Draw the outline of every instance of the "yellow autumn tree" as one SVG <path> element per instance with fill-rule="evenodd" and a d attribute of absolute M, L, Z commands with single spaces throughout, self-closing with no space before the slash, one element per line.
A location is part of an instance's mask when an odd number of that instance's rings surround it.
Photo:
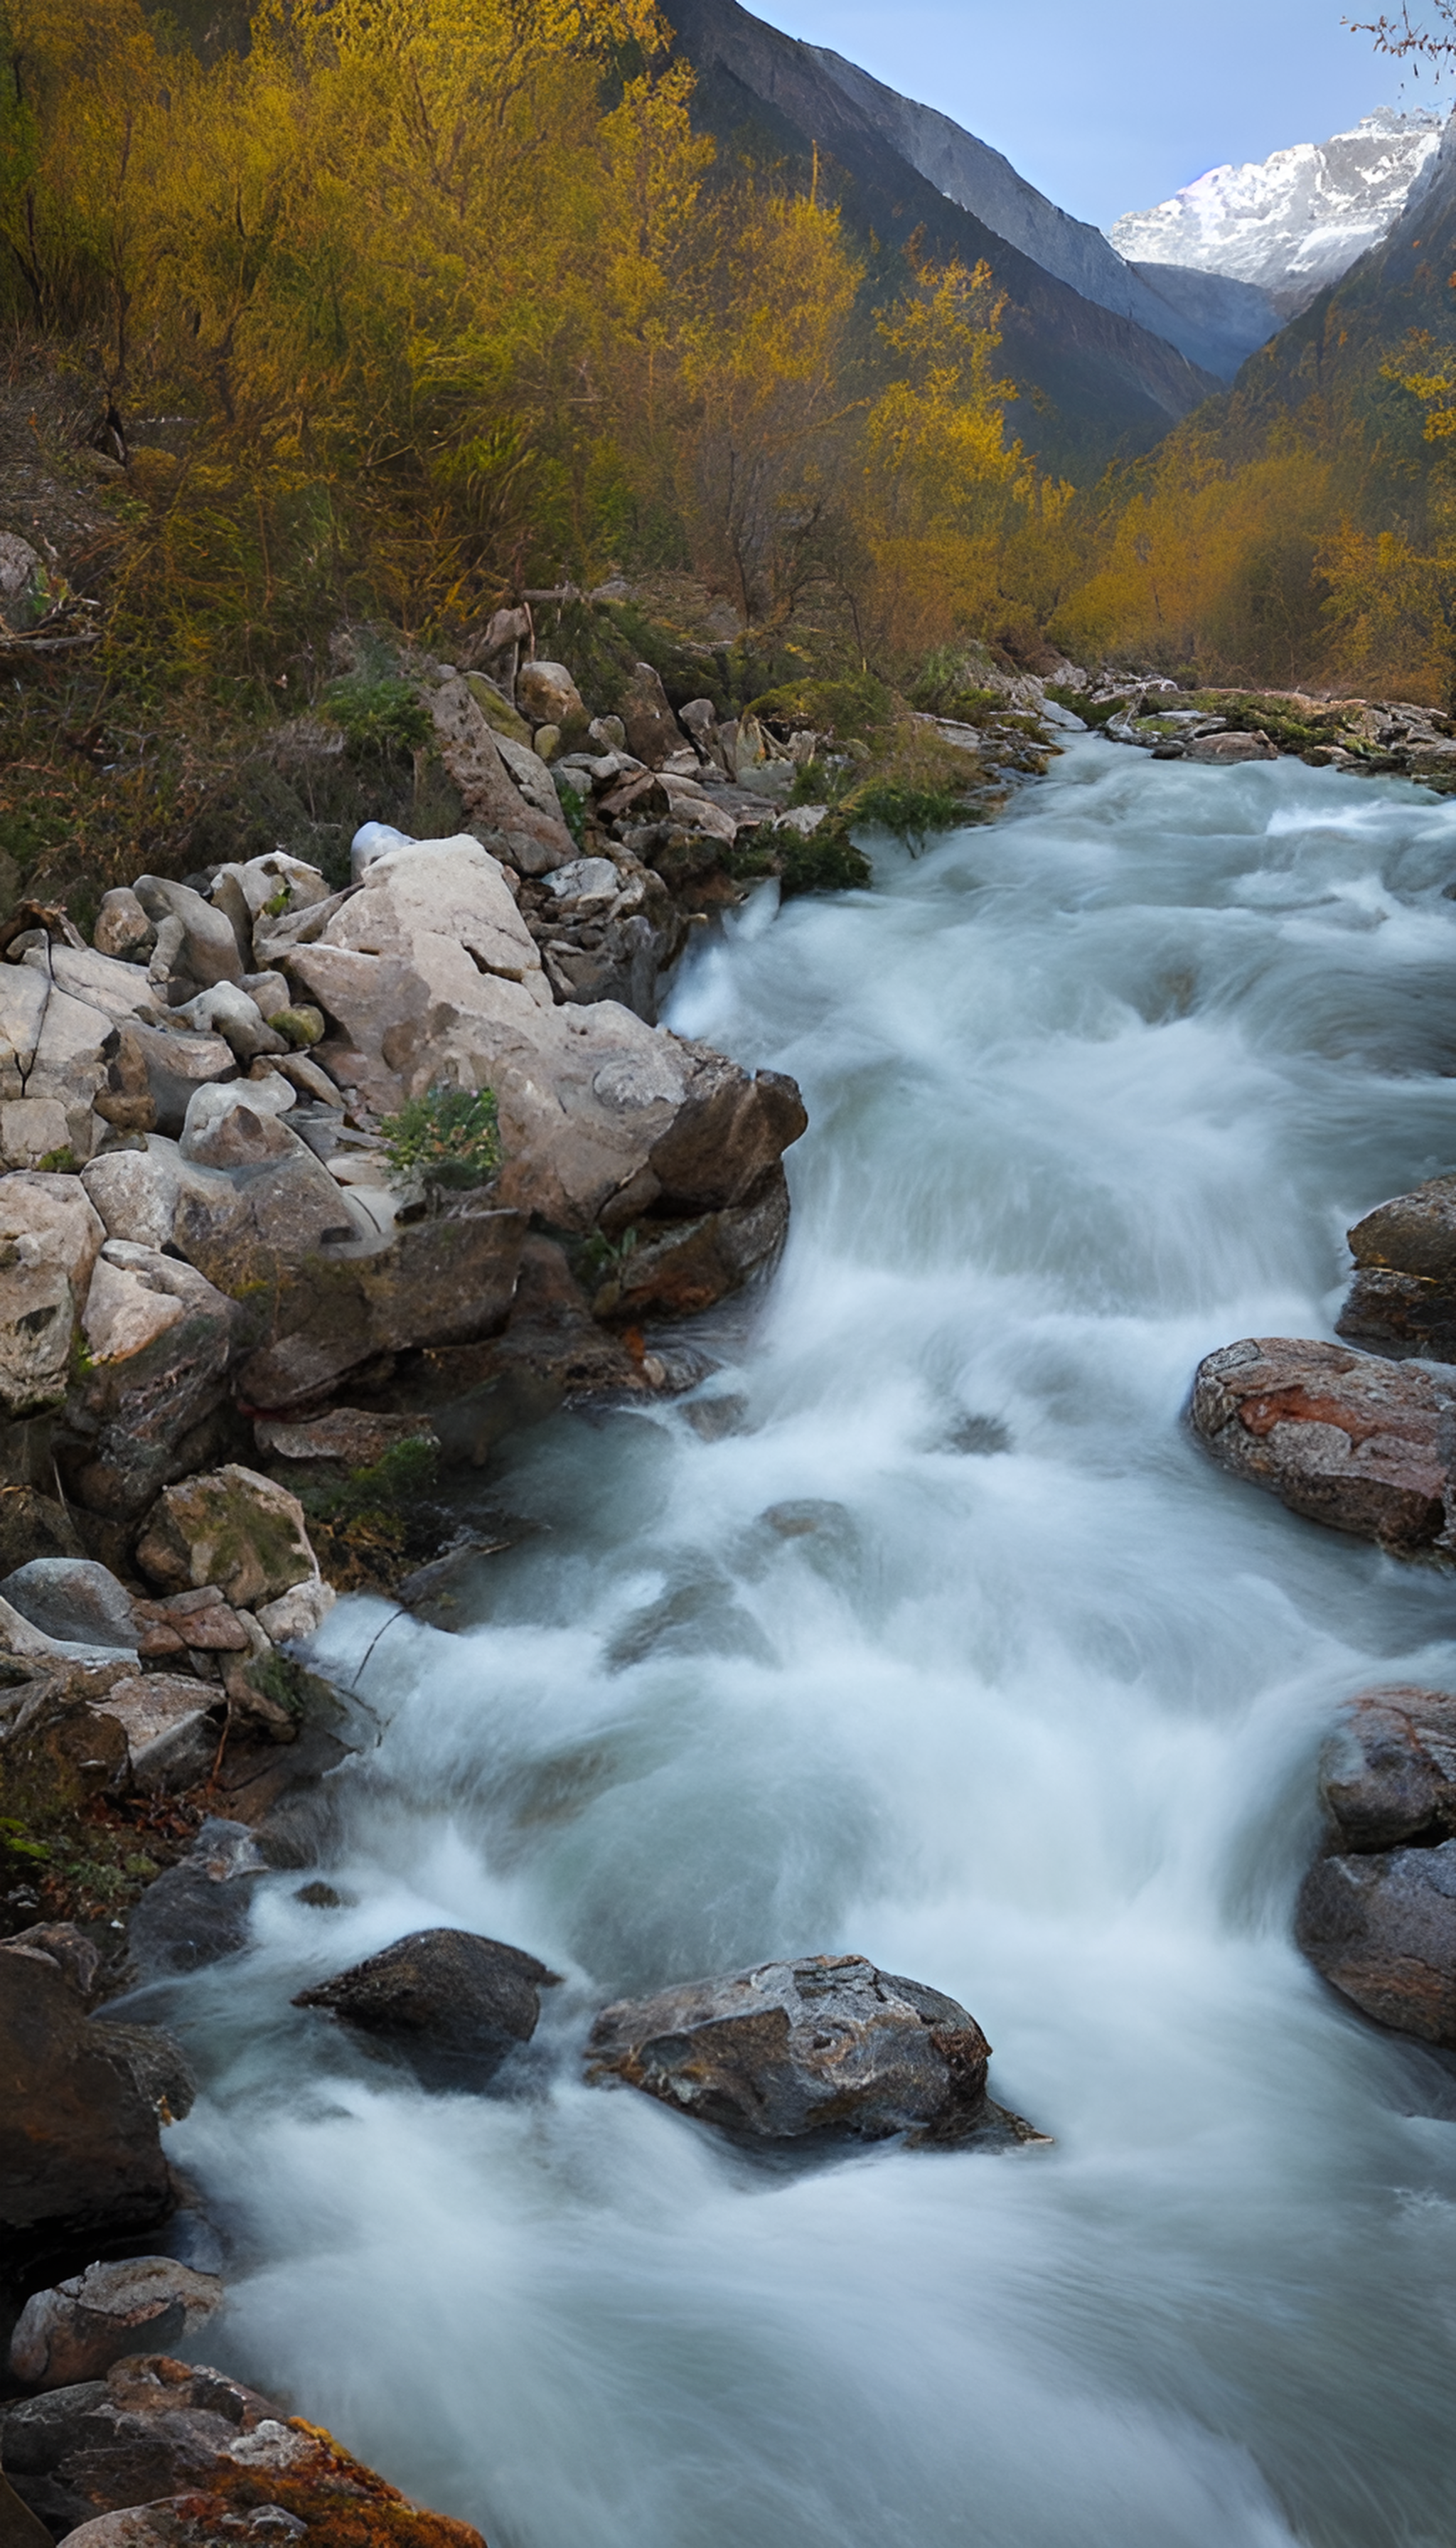
<path fill-rule="evenodd" d="M 1006 301 L 984 261 L 972 268 L 956 262 L 919 269 L 916 291 L 877 317 L 877 330 L 900 375 L 874 401 L 865 423 L 862 520 L 873 571 L 867 611 L 882 645 L 895 655 L 911 655 L 956 632 L 981 633 L 1005 593 L 1009 545 L 1032 518 L 1053 526 L 1071 499 L 1071 488 L 1043 478 L 1015 438 L 1008 439 L 1004 410 L 1018 392 L 995 368 Z"/>

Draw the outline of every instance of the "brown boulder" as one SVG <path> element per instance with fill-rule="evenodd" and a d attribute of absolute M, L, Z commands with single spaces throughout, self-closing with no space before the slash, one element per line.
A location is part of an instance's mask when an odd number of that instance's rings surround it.
<path fill-rule="evenodd" d="M 619 713 L 626 732 L 627 747 L 633 757 L 654 769 L 660 769 L 669 754 L 682 748 L 685 740 L 668 701 L 661 680 L 652 666 L 638 662 L 619 705 Z"/>
<path fill-rule="evenodd" d="M 1196 1378 L 1191 1410 L 1193 1427 L 1217 1460 L 1235 1475 L 1275 1493 L 1293 1511 L 1404 1552 L 1434 1547 L 1447 1554 L 1451 1469 L 1456 1440 L 1456 1367 L 1409 1362 L 1400 1364 L 1321 1342 L 1270 1338 L 1243 1340 L 1205 1357 Z"/>
<path fill-rule="evenodd" d="M 473 1933 L 438 1929 L 410 1935 L 362 1962 L 295 1996 L 294 2006 L 328 2009 L 345 2023 L 398 2048 L 426 2084 L 443 2087 L 485 2086 L 511 2049 L 530 2041 L 540 2016 L 539 1988 L 554 1985 L 561 1978 L 524 1951 Z"/>
<path fill-rule="evenodd" d="M 789 1221 L 789 1199 L 783 1169 L 775 1164 L 762 1180 L 759 1189 L 740 1205 L 683 1222 L 645 1221 L 636 1226 L 631 1246 L 594 1297 L 593 1308 L 598 1317 L 636 1320 L 654 1317 L 686 1317 L 696 1315 L 739 1287 L 751 1273 L 771 1262 L 782 1244 Z"/>
<path fill-rule="evenodd" d="M 974 2020 L 958 2003 L 926 1986 L 880 1971 L 862 1956 L 817 1956 L 766 1963 L 750 1971 L 673 1986 L 644 2001 L 614 2003 L 595 2020 L 589 2046 L 589 2076 L 595 2084 L 618 2077 L 693 2117 L 755 2141 L 774 2142 L 827 2134 L 875 2140 L 907 2133 L 914 2146 L 981 2138 L 1035 2139 L 1039 2135 L 987 2098 L 988 2043 Z"/>
<path fill-rule="evenodd" d="M 221 2372 L 156 2354 L 132 2354 L 113 2366 L 107 2377 L 0 2406 L 0 2457 L 18 2494 L 46 2518 L 51 2530 L 94 2548 L 217 2548 L 233 2540 L 309 2537 L 324 2548 L 485 2548 L 479 2534 L 468 2526 L 417 2508 L 319 2427 L 289 2416 L 286 2409 Z"/>
<path fill-rule="evenodd" d="M 1338 1834 L 1338 1847 L 1349 1852 L 1372 1853 L 1415 1840 L 1428 1844 L 1456 1836 L 1456 1694 L 1410 1686 L 1393 1686 L 1360 1693 L 1323 1749 L 1320 1769 L 1320 1795 Z"/>
<path fill-rule="evenodd" d="M 1339 1334 L 1389 1356 L 1423 1355 L 1445 1360 L 1456 1357 L 1456 1176 L 1441 1176 L 1377 1208 L 1349 1230 L 1348 1239 L 1357 1272 L 1337 1324 Z"/>
<path fill-rule="evenodd" d="M 453 675 L 431 685 L 424 694 L 441 760 L 460 794 L 467 823 L 487 837 L 523 873 L 545 873 L 576 854 L 564 817 L 528 802 L 510 777 L 491 726 L 463 678 Z"/>
<path fill-rule="evenodd" d="M 192 2084 L 180 2049 L 155 2029 L 110 2024 L 88 2017 L 72 1977 L 46 1952 L 13 1942 L 0 1947 L 0 2219 L 13 2233 L 112 2237 L 159 2224 L 172 2207 L 171 2184 L 160 2141 L 160 2124 L 188 2110 Z"/>
<path fill-rule="evenodd" d="M 10 2345 L 9 2366 L 13 2376 L 32 2388 L 52 2389 L 101 2378 L 119 2359 L 147 2345 L 166 2347 L 192 2335 L 218 2308 L 225 2290 L 218 2276 L 197 2273 L 168 2257 L 152 2255 L 95 2264 L 56 2286 L 31 2295 L 19 2317 Z"/>

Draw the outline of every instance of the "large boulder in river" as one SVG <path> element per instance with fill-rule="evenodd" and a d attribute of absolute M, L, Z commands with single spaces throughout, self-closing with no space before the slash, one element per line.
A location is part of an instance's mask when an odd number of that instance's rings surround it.
<path fill-rule="evenodd" d="M 411 1935 L 294 1998 L 295 2006 L 329 2010 L 345 2023 L 396 2048 L 428 2086 L 468 2088 L 485 2085 L 512 2049 L 530 2041 L 540 2015 L 539 1989 L 556 1984 L 560 1977 L 526 1952 L 471 1932 L 439 1928 Z"/>
<path fill-rule="evenodd" d="M 1443 1360 L 1456 1359 L 1456 1175 L 1439 1176 L 1376 1208 L 1349 1230 L 1348 1241 L 1357 1271 L 1338 1322 L 1339 1334 L 1390 1357 L 1420 1355 Z"/>
<path fill-rule="evenodd" d="M 16 2492 L 57 2538 L 64 2536 L 87 2548 L 221 2548 L 224 2541 L 314 2541 L 326 2548 L 485 2548 L 478 2531 L 415 2506 L 318 2426 L 290 2417 L 288 2410 L 215 2368 L 188 2365 L 163 2353 L 133 2353 L 113 2366 L 108 2376 L 0 2404 L 0 2459 Z"/>
<path fill-rule="evenodd" d="M 1245 1339 L 1205 1357 L 1196 1376 L 1191 1411 L 1194 1428 L 1217 1460 L 1235 1475 L 1276 1494 L 1295 1512 L 1404 1552 L 1448 1547 L 1452 1462 L 1456 1454 L 1456 1367 L 1389 1360 L 1314 1340 Z"/>
<path fill-rule="evenodd" d="M 1343 1849 L 1362 1854 L 1417 1841 L 1431 1845 L 1456 1836 L 1456 1694 L 1398 1684 L 1360 1693 L 1322 1750 L 1320 1772 L 1320 1794 Z"/>
<path fill-rule="evenodd" d="M 1453 1837 L 1434 1847 L 1410 1847 L 1368 1855 L 1334 1855 L 1319 1861 L 1306 1879 L 1298 1902 L 1297 1933 L 1301 1947 L 1325 1979 L 1370 2017 L 1390 2028 L 1456 2048 L 1456 1841 Z"/>
<path fill-rule="evenodd" d="M 1395 1686 L 1364 1691 L 1355 1698 L 1321 1753 L 1319 1786 L 1329 1824 L 1331 1850 L 1311 1868 L 1300 1893 L 1296 1925 L 1299 1944 L 1323 1976 L 1367 2015 L 1385 2025 L 1443 2044 L 1456 2045 L 1456 1694 L 1417 1687 Z"/>
<path fill-rule="evenodd" d="M 986 2077 L 990 2047 L 974 2019 L 950 1996 L 879 1969 L 859 1956 L 817 1956 L 767 1963 L 748 1971 L 673 1986 L 643 2001 L 614 2003 L 595 2020 L 589 2047 L 589 2075 L 598 2083 L 616 2077 L 698 2119 L 755 2141 L 782 2142 L 823 2135 L 880 2139 L 904 2134 L 917 2145 L 949 2144 L 982 2138 L 1024 2139 L 1040 2137 L 987 2098 Z"/>
<path fill-rule="evenodd" d="M 337 1080 L 376 1112 L 387 1113 L 442 1081 L 496 1092 L 506 1163 L 498 1197 L 565 1231 L 618 1233 L 649 1219 L 737 1210 L 765 1188 L 807 1122 L 796 1085 L 777 1073 L 750 1075 L 708 1048 L 652 1027 L 616 1002 L 557 1007 L 499 863 L 475 841 L 464 837 L 394 850 L 371 864 L 361 888 L 330 919 L 318 942 L 292 956 L 290 968 L 332 1023 L 320 1053 Z"/>
<path fill-rule="evenodd" d="M 71 1970 L 42 1947 L 18 1941 L 0 1946 L 0 2221 L 14 2236 L 117 2236 L 153 2227 L 172 2209 L 172 2188 L 160 2141 L 160 2123 L 187 2112 L 193 2087 L 180 2049 L 156 2029 L 109 2023 L 88 2016 Z"/>

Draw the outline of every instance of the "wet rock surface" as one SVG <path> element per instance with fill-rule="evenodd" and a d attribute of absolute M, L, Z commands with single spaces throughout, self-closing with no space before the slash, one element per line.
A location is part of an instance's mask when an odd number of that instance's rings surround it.
<path fill-rule="evenodd" d="M 146 2348 L 165 2349 L 193 2335 L 217 2310 L 224 2293 L 218 2276 L 200 2274 L 164 2255 L 96 2263 L 58 2285 L 30 2295 L 11 2338 L 9 2365 L 12 2375 L 31 2388 L 46 2390 L 98 2379 L 126 2355 Z"/>
<path fill-rule="evenodd" d="M 1376 1208 L 1349 1230 L 1348 1240 L 1357 1271 L 1338 1321 L 1338 1332 L 1355 1344 L 1395 1358 L 1416 1355 L 1443 1362 L 1456 1357 L 1456 1176 L 1442 1176 Z"/>
<path fill-rule="evenodd" d="M 838 2137 L 872 2140 L 907 2135 L 913 2146 L 1037 2139 L 1035 2130 L 990 2101 L 985 2089 L 990 2047 L 973 2018 L 955 2000 L 922 1984 L 880 1971 L 863 1957 L 842 1955 L 773 1962 L 736 1974 L 674 1986 L 643 2001 L 614 2003 L 597 2018 L 589 2044 L 589 2077 L 600 2084 L 616 2078 L 733 2136 L 766 2143 Z"/>
<path fill-rule="evenodd" d="M 1217 1460 L 1233 1474 L 1276 1495 L 1295 1512 L 1408 1554 L 1448 1549 L 1452 1464 L 1456 1457 L 1456 1367 L 1387 1360 L 1323 1342 L 1268 1338 L 1242 1340 L 1205 1357 L 1196 1376 L 1191 1411 L 1193 1428 Z"/>
<path fill-rule="evenodd" d="M 479 2534 L 468 2526 L 417 2508 L 318 2426 L 292 2418 L 287 2409 L 216 2369 L 189 2366 L 163 2353 L 133 2353 L 114 2365 L 108 2375 L 0 2407 L 0 2461 L 15 2492 L 56 2538 L 76 2536 L 93 2548 L 219 2548 L 223 2542 L 314 2539 L 342 2548 L 485 2548 Z"/>
<path fill-rule="evenodd" d="M 19 2240 L 58 2234 L 111 2236 L 155 2226 L 172 2209 L 172 2189 L 159 2138 L 162 2118 L 186 2113 L 192 2094 L 191 2076 L 179 2048 L 158 2030 L 92 2019 L 74 1979 L 53 1954 L 14 1939 L 0 1947 L 0 2220 Z"/>
<path fill-rule="evenodd" d="M 1396 1685 L 1360 1694 L 1320 1754 L 1320 1790 L 1328 1821 L 1328 1852 L 1309 1870 L 1300 1894 L 1295 1928 L 1301 1947 L 1322 1976 L 1371 2019 L 1434 2043 L 1456 2046 L 1456 1693 Z"/>
<path fill-rule="evenodd" d="M 554 1985 L 560 1978 L 532 1956 L 513 1947 L 464 1931 L 440 1929 L 413 1934 L 331 1978 L 295 1995 L 294 2006 L 328 2010 L 345 2024 L 401 2051 L 424 2084 L 442 2089 L 486 2086 L 510 2051 L 530 2041 L 540 2017 L 540 1989 Z"/>

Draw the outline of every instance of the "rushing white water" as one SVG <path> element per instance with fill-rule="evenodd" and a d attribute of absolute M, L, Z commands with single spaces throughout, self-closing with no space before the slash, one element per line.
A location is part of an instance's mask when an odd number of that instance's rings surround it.
<path fill-rule="evenodd" d="M 1315 1840 L 1314 1758 L 1342 1698 L 1369 1679 L 1456 1672 L 1450 1582 L 1305 1523 L 1212 1468 L 1179 1423 L 1199 1354 L 1244 1333 L 1330 1333 L 1352 1216 L 1456 1159 L 1455 804 L 1284 762 L 1222 772 L 1158 764 L 1088 738 L 997 824 L 884 867 L 874 893 L 748 911 L 680 990 L 672 1023 L 801 1079 L 812 1130 L 791 1157 L 794 1228 L 774 1286 L 720 1329 L 711 1393 L 743 1398 L 739 1429 L 703 1440 L 681 1410 L 556 1421 L 503 1457 L 500 1501 L 550 1527 L 482 1567 L 463 1634 L 394 1624 L 363 1676 L 388 1727 L 377 1753 L 340 1774 L 333 1911 L 301 1904 L 297 1872 L 269 1879 L 248 1953 L 172 1995 L 209 2086 L 175 2142 L 234 2236 L 234 2293 L 207 2353 L 295 2397 L 404 2486 L 515 2548 L 1448 2548 L 1456 2521 L 1456 2093 L 1449 2062 L 1367 2026 L 1322 1988 L 1290 1943 L 1292 1896 Z M 855 1950 L 957 1995 L 987 2028 L 995 2092 L 1056 2137 L 1053 2149 L 937 2155 L 884 2148 L 803 2167 L 752 2160 L 637 2094 L 582 2086 L 576 2060 L 592 2010 L 612 1995 L 783 1953 Z M 514 2097 L 425 2096 L 289 1995 L 401 1933 L 443 1921 L 512 1939 L 566 1972 Z M 321 1652 L 346 1677 L 388 1613 L 355 1600 L 334 1613 Z"/>

